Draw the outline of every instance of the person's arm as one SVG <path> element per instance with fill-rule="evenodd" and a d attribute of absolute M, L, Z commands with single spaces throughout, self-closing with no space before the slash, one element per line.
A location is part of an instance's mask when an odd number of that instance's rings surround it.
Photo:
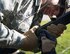
<path fill-rule="evenodd" d="M 19 48 L 24 50 L 31 50 L 34 49 L 37 46 L 37 38 L 32 30 L 32 29 L 29 30 L 32 21 L 33 16 L 31 18 L 29 18 L 32 15 L 32 5 L 33 5 L 33 0 L 31 2 L 28 3 L 29 5 L 25 8 L 26 11 L 24 11 L 22 10 L 22 11 L 20 11 L 21 13 L 19 13 L 17 14 L 18 16 L 15 17 L 13 21 L 11 20 L 12 21 L 12 24 L 11 25 L 12 25 L 13 29 L 12 30 L 5 26 L 3 23 L 0 22 L 0 47 L 2 47 L 2 48 L 16 48 L 16 49 L 19 49 Z M 16 31 L 16 30 L 19 30 L 26 33 L 25 33 L 22 34 Z M 10 16 L 9 15 L 5 16 L 10 19 Z M 3 13 L 5 15 L 5 13 L 8 13 L 8 12 L 5 12 Z M 21 6 L 21 7 L 24 7 L 24 6 Z M 15 28 L 16 30 L 14 30 Z M 30 33 L 29 35 L 28 33 Z M 29 7 L 29 8 L 26 8 Z M 17 27 L 19 27 L 17 28 Z M 30 0 L 29 0 L 30 1 Z M 30 4 L 29 3 L 30 3 Z M 14 13 L 15 14 L 15 13 Z M 9 17 L 8 16 L 9 16 Z M 9 22 L 10 23 L 10 22 Z M 29 31 L 28 30 L 29 30 Z M 27 32 L 26 32 L 27 31 Z M 32 35 L 32 36 L 31 36 Z"/>
<path fill-rule="evenodd" d="M 22 34 L 14 30 L 11 30 L 4 25 L 5 24 L 0 23 L 0 47 L 5 48 L 13 48 L 26 50 L 30 50 L 34 49 L 37 45 L 37 37 L 35 35 L 31 29 L 30 31 L 25 33 L 26 34 Z M 30 33 L 30 34 L 29 35 L 29 33 Z"/>
<path fill-rule="evenodd" d="M 14 48 L 18 49 L 29 50 L 27 51 L 33 50 L 36 46 L 37 48 L 37 39 L 38 41 L 37 37 L 34 32 L 36 30 L 34 29 L 38 27 L 34 27 L 32 28 L 28 31 L 24 33 L 24 31 L 22 34 L 17 31 L 13 29 L 10 29 L 2 23 L 0 22 L 0 46 L 2 48 Z M 1 19 L 5 16 L 1 13 L 0 12 L 0 17 L 1 21 L 0 19 L 1 22 L 3 20 Z M 22 29 L 24 29 L 24 26 L 22 26 Z M 24 22 L 23 21 L 23 23 L 24 23 Z M 25 22 L 25 24 L 26 24 L 26 23 Z M 34 45 L 33 46 L 33 44 L 34 44 Z"/>

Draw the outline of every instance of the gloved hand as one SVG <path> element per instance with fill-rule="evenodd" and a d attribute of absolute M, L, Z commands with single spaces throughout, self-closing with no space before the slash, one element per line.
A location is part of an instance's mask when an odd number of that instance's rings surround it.
<path fill-rule="evenodd" d="M 22 34 L 26 36 L 27 37 L 23 39 L 23 50 L 30 51 L 37 47 L 38 41 L 38 39 L 36 35 L 35 36 L 35 31 L 38 27 L 39 26 L 35 26 L 28 31 Z"/>
<path fill-rule="evenodd" d="M 66 26 L 62 24 L 58 24 L 58 25 L 51 24 L 51 25 L 47 27 L 47 31 L 55 37 L 56 37 L 56 38 L 60 36 L 66 28 Z"/>
<path fill-rule="evenodd" d="M 58 24 L 58 25 L 51 24 L 51 25 L 47 27 L 47 30 L 43 29 L 41 29 L 37 31 L 36 32 L 36 33 L 38 37 L 42 43 L 41 47 L 42 46 L 43 53 L 44 52 L 48 52 L 52 50 L 54 47 L 55 49 L 56 43 L 56 38 L 61 35 L 66 28 L 66 26 L 62 24 Z"/>

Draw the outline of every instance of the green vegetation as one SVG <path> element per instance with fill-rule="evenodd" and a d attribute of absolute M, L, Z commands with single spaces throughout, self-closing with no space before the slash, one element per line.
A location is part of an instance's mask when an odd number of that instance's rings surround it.
<path fill-rule="evenodd" d="M 61 38 L 60 36 L 57 40 L 57 47 L 56 48 L 57 54 L 70 54 L 70 24 L 66 26 L 68 27 L 67 28 L 61 36 Z"/>

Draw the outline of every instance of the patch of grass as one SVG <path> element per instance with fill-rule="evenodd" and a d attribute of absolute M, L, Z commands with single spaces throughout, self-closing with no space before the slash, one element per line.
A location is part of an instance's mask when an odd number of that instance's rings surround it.
<path fill-rule="evenodd" d="M 61 38 L 60 36 L 57 40 L 57 44 L 58 43 L 56 48 L 57 54 L 59 54 L 63 51 L 70 47 L 70 24 L 66 26 L 68 27 L 67 28 L 61 36 Z M 70 49 L 66 51 L 62 54 L 70 54 Z"/>

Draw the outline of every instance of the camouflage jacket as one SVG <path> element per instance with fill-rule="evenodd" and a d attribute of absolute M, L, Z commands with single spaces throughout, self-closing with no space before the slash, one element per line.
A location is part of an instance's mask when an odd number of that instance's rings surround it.
<path fill-rule="evenodd" d="M 40 2 L 40 0 L 0 0 L 0 18 L 3 18 L 0 23 L 0 47 L 4 47 L 3 48 L 5 47 L 18 48 L 20 44 L 20 47 L 22 43 L 22 39 L 26 37 L 15 30 L 19 30 L 23 32 L 24 32 L 28 31 L 31 25 L 33 17 L 34 17 L 34 14 L 37 10 L 36 11 L 34 6 L 39 6 Z M 2 24 L 2 22 L 5 18 L 4 19 L 3 15 L 7 18 Z M 10 16 L 12 15 L 16 16 L 14 17 Z M 7 25 L 4 25 L 4 22 L 6 24 L 7 22 Z M 10 29 L 8 28 L 13 27 Z M 34 2 L 35 1 L 37 2 Z M 39 8 L 38 9 L 39 11 Z M 12 13 L 14 14 L 11 14 Z"/>

